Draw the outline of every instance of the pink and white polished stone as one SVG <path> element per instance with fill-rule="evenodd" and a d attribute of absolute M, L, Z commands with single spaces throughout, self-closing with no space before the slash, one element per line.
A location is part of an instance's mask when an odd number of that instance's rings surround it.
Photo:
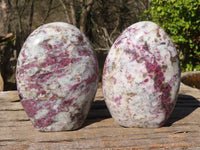
<path fill-rule="evenodd" d="M 161 127 L 166 121 L 170 115 L 175 105 L 177 98 L 180 82 L 180 71 L 178 54 L 172 41 L 162 28 L 153 22 L 143 21 L 132 25 L 125 30 L 117 39 L 111 48 L 105 62 L 103 74 L 103 92 L 107 106 L 114 120 L 122 126 L 129 127 L 143 127 L 152 128 Z"/>
<path fill-rule="evenodd" d="M 18 59 L 17 68 L 17 73 L 16 77 L 18 90 L 23 106 L 33 125 L 41 131 L 52 131 L 73 130 L 81 127 L 87 115 L 97 89 L 98 83 L 98 63 L 91 46 L 82 32 L 72 25 L 60 22 L 55 22 L 53 23 L 45 24 L 38 28 L 29 35 L 22 48 Z"/>

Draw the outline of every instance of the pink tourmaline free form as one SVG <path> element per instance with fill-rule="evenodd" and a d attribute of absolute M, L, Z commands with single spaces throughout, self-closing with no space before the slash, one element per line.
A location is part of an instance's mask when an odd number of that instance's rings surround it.
<path fill-rule="evenodd" d="M 41 26 L 31 33 L 25 42 L 22 48 L 18 59 L 16 79 L 17 79 L 17 86 L 23 107 L 34 126 L 41 131 L 52 131 L 73 130 L 81 127 L 87 115 L 97 89 L 98 83 L 98 63 L 91 46 L 83 33 L 74 26 L 66 23 L 57 22 L 46 24 Z"/>
<path fill-rule="evenodd" d="M 152 128 L 161 127 L 166 121 L 174 108 L 177 98 L 180 82 L 180 70 L 178 54 L 172 41 L 162 28 L 152 22 L 144 21 L 133 24 L 129 27 L 120 35 L 112 46 L 107 57 L 104 65 L 103 78 L 103 92 L 107 106 L 112 116 L 117 123 L 125 127 L 143 127 Z"/>

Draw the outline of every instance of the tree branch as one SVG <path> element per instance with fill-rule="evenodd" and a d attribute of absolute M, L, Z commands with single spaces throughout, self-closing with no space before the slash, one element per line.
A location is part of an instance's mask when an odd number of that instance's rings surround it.
<path fill-rule="evenodd" d="M 94 0 L 83 0 L 82 3 L 82 11 L 80 21 L 80 29 L 84 34 L 86 31 L 86 25 L 88 13 L 89 13 L 94 2 Z"/>
<path fill-rule="evenodd" d="M 48 8 L 45 16 L 43 20 L 43 23 L 45 23 L 47 19 L 48 18 L 50 13 L 53 0 L 50 0 L 48 4 Z"/>
<path fill-rule="evenodd" d="M 74 4 L 73 0 L 70 0 L 70 4 L 71 16 L 72 23 L 75 27 L 77 24 L 76 19 L 76 15 L 75 11 Z"/>
<path fill-rule="evenodd" d="M 34 0 L 32 0 L 31 3 L 31 8 L 29 22 L 29 33 L 31 30 L 33 21 L 34 7 Z"/>
<path fill-rule="evenodd" d="M 65 3 L 64 4 L 63 0 L 59 0 L 64 9 L 66 17 L 67 22 L 70 23 L 71 23 L 71 22 L 68 11 L 67 10 Z"/>
<path fill-rule="evenodd" d="M 14 34 L 10 33 L 4 36 L 0 36 L 0 42 L 3 42 L 7 40 L 13 36 L 13 35 Z"/>
<path fill-rule="evenodd" d="M 105 39 L 107 42 L 107 46 L 110 47 L 113 45 L 113 42 L 110 37 L 106 28 L 104 27 L 102 27 L 103 33 L 104 31 Z"/>

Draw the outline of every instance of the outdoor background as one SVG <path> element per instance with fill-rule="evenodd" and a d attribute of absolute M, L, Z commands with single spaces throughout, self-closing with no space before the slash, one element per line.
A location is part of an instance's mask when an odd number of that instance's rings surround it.
<path fill-rule="evenodd" d="M 4 81 L 4 90 L 11 90 L 16 89 L 15 73 L 17 58 L 21 48 L 28 35 L 39 26 L 46 23 L 60 21 L 72 24 L 79 28 L 88 38 L 96 53 L 99 61 L 100 73 L 102 72 L 104 61 L 109 50 L 115 40 L 123 31 L 127 27 L 139 21 L 148 20 L 156 22 L 158 24 L 167 32 L 174 42 L 178 50 L 181 62 L 181 67 L 182 71 L 195 71 L 200 70 L 200 0 L 119 0 L 42 0 L 0 0 L 0 72 Z"/>

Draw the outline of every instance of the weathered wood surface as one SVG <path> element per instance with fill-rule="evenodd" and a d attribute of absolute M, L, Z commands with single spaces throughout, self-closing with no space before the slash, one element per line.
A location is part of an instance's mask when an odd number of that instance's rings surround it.
<path fill-rule="evenodd" d="M 0 91 L 3 91 L 4 87 L 4 82 L 0 71 Z"/>
<path fill-rule="evenodd" d="M 130 128 L 124 128 L 117 125 L 111 117 L 105 105 L 101 91 L 101 89 L 98 90 L 96 97 L 88 117 L 83 127 L 76 131 L 56 132 L 39 132 L 33 127 L 29 119 L 25 113 L 19 101 L 19 98 L 16 91 L 8 92 L 0 92 L 0 150 L 42 150 L 46 149 L 55 150 L 80 149 L 179 149 L 189 149 L 193 150 L 200 149 L 200 90 L 195 89 L 181 84 L 179 97 L 174 111 L 165 126 L 160 128 L 154 129 Z"/>

